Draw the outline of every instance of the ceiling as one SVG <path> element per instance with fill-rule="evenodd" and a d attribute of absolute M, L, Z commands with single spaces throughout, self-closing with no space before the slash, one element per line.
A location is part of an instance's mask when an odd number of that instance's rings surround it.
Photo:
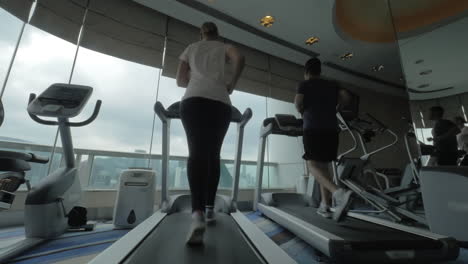
<path fill-rule="evenodd" d="M 324 74 L 329 77 L 379 92 L 391 93 L 395 95 L 406 96 L 404 89 L 405 84 L 404 75 L 408 79 L 410 88 L 419 89 L 420 80 L 411 77 L 413 72 L 420 70 L 412 67 L 407 61 L 403 62 L 408 73 L 403 75 L 398 43 L 402 44 L 403 60 L 412 60 L 413 52 L 418 51 L 420 45 L 427 42 L 424 31 L 431 31 L 430 25 L 442 19 L 456 15 L 462 6 L 446 5 L 447 2 L 458 3 L 466 3 L 466 0 L 413 0 L 410 5 L 407 0 L 392 0 L 392 11 L 397 20 L 392 20 L 387 1 L 363 0 L 295 0 L 294 4 L 280 0 L 233 1 L 229 0 L 135 0 L 135 1 L 195 26 L 199 26 L 207 20 L 217 22 L 221 34 L 225 37 L 267 53 L 280 57 L 302 65 L 311 55 L 316 54 L 327 65 L 324 69 Z M 268 14 L 276 19 L 273 26 L 266 28 L 260 25 L 260 19 Z M 433 75 L 432 85 L 430 89 L 439 89 L 446 84 L 436 83 L 437 78 L 442 79 L 440 75 Z M 319 37 L 319 42 L 311 46 L 306 45 L 305 40 L 310 37 Z M 340 56 L 349 52 L 353 53 L 353 59 L 341 60 Z M 372 71 L 373 66 L 384 65 L 382 71 Z M 395 29 L 400 37 L 399 42 L 395 41 Z M 428 50 L 420 50 L 420 55 Z M 447 12 L 434 12 L 438 10 L 444 10 Z M 439 13 L 443 13 L 446 17 L 441 17 Z M 425 92 L 429 87 L 420 90 Z M 437 40 L 438 36 L 430 36 Z M 439 48 L 432 46 L 427 49 Z M 412 83 L 417 85 L 413 88 Z M 423 96 L 428 97 L 430 93 Z"/>
<path fill-rule="evenodd" d="M 436 98 L 468 92 L 468 17 L 465 16 L 448 24 L 435 28 L 431 31 L 400 41 L 400 47 L 401 55 L 411 99 L 416 100 L 420 100 Z"/>

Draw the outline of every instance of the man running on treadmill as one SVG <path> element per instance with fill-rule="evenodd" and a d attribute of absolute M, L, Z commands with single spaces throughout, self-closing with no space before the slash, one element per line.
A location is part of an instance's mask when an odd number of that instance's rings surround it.
<path fill-rule="evenodd" d="M 304 81 L 299 84 L 295 100 L 295 104 L 297 111 L 301 113 L 303 117 L 303 141 L 305 154 L 302 156 L 307 162 L 310 171 L 320 185 L 321 195 L 321 203 L 317 211 L 318 214 L 329 219 L 333 216 L 334 221 L 340 221 L 346 214 L 346 212 L 352 192 L 338 187 L 331 179 L 332 178 L 329 169 L 329 164 L 337 158 L 338 144 L 338 134 L 336 113 L 338 104 L 347 104 L 350 100 L 350 95 L 346 90 L 340 89 L 339 85 L 335 82 L 327 80 L 321 78 L 321 61 L 315 57 L 307 61 L 305 65 Z M 334 214 L 330 210 L 332 199 L 335 207 Z"/>
<path fill-rule="evenodd" d="M 429 119 L 435 122 L 434 126 L 432 130 L 432 138 L 428 138 L 429 141 L 433 141 L 434 143 L 436 159 L 437 159 L 437 165 L 442 166 L 456 166 L 458 159 L 458 145 L 456 136 L 460 133 L 460 129 L 451 121 L 443 118 L 444 114 L 444 109 L 439 106 L 435 106 L 430 108 L 430 114 Z"/>

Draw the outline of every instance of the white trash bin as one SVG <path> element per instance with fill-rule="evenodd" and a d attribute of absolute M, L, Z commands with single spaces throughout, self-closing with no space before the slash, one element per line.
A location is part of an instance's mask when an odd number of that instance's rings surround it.
<path fill-rule="evenodd" d="M 120 178 L 118 191 L 113 214 L 113 223 L 116 228 L 132 228 L 136 226 L 153 214 L 155 199 L 155 187 L 156 177 L 155 172 L 149 169 L 132 168 L 123 171 Z"/>

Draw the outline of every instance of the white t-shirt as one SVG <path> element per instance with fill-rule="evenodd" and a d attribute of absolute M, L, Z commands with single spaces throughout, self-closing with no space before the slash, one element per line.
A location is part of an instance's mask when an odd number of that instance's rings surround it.
<path fill-rule="evenodd" d="M 457 137 L 458 146 L 460 150 L 463 150 L 468 152 L 468 127 L 464 127 L 461 131 L 456 137 Z"/>
<path fill-rule="evenodd" d="M 226 60 L 226 50 L 229 46 L 219 41 L 199 41 L 188 46 L 180 56 L 180 60 L 187 62 L 190 67 L 190 79 L 185 93 L 183 99 L 194 97 L 201 97 L 222 102 L 231 105 L 230 99 L 226 84 L 225 76 L 224 76 Z"/>

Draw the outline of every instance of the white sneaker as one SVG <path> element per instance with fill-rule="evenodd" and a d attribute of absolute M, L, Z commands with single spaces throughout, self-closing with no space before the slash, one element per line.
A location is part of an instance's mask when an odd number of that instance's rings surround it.
<path fill-rule="evenodd" d="M 209 226 L 215 225 L 216 224 L 215 213 L 213 209 L 214 208 L 206 208 L 205 214 L 206 220 L 206 224 Z"/>
<path fill-rule="evenodd" d="M 346 215 L 350 204 L 350 200 L 352 193 L 353 192 L 349 190 L 347 191 L 341 188 L 339 189 L 333 193 L 333 200 L 335 207 L 335 209 L 333 213 L 333 219 L 338 222 L 342 221 Z"/>
<path fill-rule="evenodd" d="M 189 232 L 188 234 L 186 243 L 189 245 L 199 245 L 203 243 L 204 234 L 205 230 L 205 224 L 204 217 L 201 215 L 197 214 L 193 214 L 192 217 L 192 221 Z"/>
<path fill-rule="evenodd" d="M 329 206 L 321 203 L 319 207 L 316 212 L 317 212 L 317 214 L 325 218 L 332 218 L 333 213 L 331 211 Z"/>

